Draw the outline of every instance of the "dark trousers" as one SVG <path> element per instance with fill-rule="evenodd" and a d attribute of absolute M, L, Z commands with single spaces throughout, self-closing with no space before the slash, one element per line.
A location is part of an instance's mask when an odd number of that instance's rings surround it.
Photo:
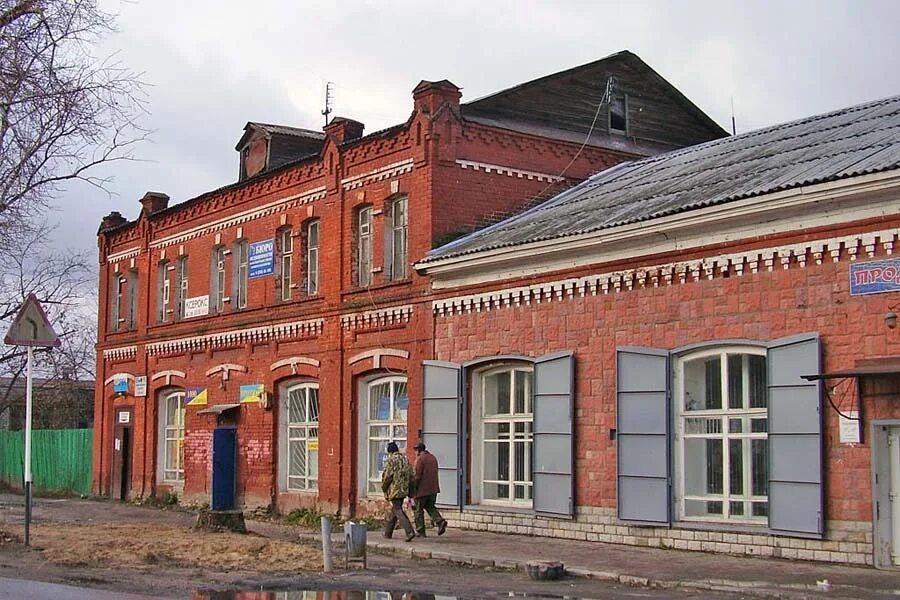
<path fill-rule="evenodd" d="M 415 532 L 403 508 L 404 497 L 396 499 L 391 499 L 391 511 L 386 521 L 385 525 L 384 536 L 390 539 L 398 522 L 408 536 L 413 535 Z"/>
<path fill-rule="evenodd" d="M 415 499 L 414 517 L 416 531 L 421 535 L 425 535 L 425 526 L 424 513 L 427 512 L 430 517 L 433 526 L 436 527 L 445 521 L 435 505 L 438 494 L 430 494 L 430 495 L 419 497 Z"/>

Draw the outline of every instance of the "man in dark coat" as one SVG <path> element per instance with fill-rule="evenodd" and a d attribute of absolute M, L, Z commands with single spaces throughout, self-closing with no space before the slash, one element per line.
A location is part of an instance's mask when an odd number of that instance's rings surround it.
<path fill-rule="evenodd" d="M 415 537 L 415 532 L 403 508 L 403 502 L 410 492 L 411 482 L 413 475 L 410 465 L 405 455 L 399 451 L 398 445 L 392 441 L 387 446 L 388 455 L 382 475 L 382 489 L 386 498 L 391 504 L 391 511 L 385 523 L 384 537 L 391 538 L 398 521 L 407 534 L 406 541 L 410 543 Z"/>
<path fill-rule="evenodd" d="M 414 498 L 415 502 L 414 513 L 415 528 L 420 537 L 426 537 L 425 529 L 424 512 L 428 512 L 433 526 L 437 527 L 439 536 L 446 532 L 447 523 L 438 510 L 435 505 L 439 491 L 438 466 L 437 460 L 426 448 L 424 443 L 420 442 L 414 446 L 416 453 L 416 458 L 414 470 Z"/>

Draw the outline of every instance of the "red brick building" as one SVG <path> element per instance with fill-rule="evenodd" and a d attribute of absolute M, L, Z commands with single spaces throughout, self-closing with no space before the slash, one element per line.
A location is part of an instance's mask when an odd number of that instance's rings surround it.
<path fill-rule="evenodd" d="M 322 132 L 249 122 L 236 149 L 240 155 L 239 181 L 170 207 L 165 193 L 147 193 L 135 221 L 114 213 L 105 218 L 99 232 L 100 298 L 98 361 L 100 367 L 95 402 L 94 491 L 122 499 L 176 492 L 185 502 L 217 502 L 217 492 L 236 493 L 238 506 L 274 506 L 283 511 L 307 505 L 351 515 L 381 497 L 377 482 L 386 442 L 416 440 L 421 422 L 421 363 L 433 358 L 433 321 L 429 279 L 410 268 L 436 246 L 517 212 L 613 164 L 725 136 L 718 126 L 636 56 L 627 52 L 527 83 L 460 105 L 461 90 L 448 81 L 422 82 L 414 89 L 411 115 L 405 123 L 366 136 L 357 121 L 336 117 Z"/>
<path fill-rule="evenodd" d="M 900 232 L 900 96 L 615 166 L 532 210 L 437 249 L 415 267 L 433 280 L 434 359 L 424 365 L 423 436 L 444 464 L 460 467 L 445 474 L 442 498 L 459 506 L 455 524 L 480 529 L 661 547 L 900 567 L 900 360 L 896 312 L 900 299 L 900 260 L 894 256 Z"/>

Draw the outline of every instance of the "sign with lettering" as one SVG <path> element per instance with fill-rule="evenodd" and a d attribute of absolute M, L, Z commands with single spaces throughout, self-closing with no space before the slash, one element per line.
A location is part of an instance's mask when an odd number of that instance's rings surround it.
<path fill-rule="evenodd" d="M 118 376 L 113 379 L 113 389 L 114 393 L 121 394 L 127 394 L 129 387 L 128 380 L 126 377 Z"/>
<path fill-rule="evenodd" d="M 191 405 L 195 406 L 202 405 L 207 405 L 208 401 L 208 393 L 206 388 L 198 388 L 187 388 L 185 395 L 185 406 Z"/>
<path fill-rule="evenodd" d="M 248 277 L 253 278 L 271 275 L 274 273 L 274 259 L 275 241 L 273 239 L 249 244 L 248 263 Z"/>
<path fill-rule="evenodd" d="M 146 374 L 142 376 L 135 376 L 135 390 L 134 395 L 137 397 L 146 397 L 147 393 L 147 384 L 148 382 Z"/>
<path fill-rule="evenodd" d="M 850 264 L 850 295 L 864 295 L 896 291 L 900 291 L 900 258 L 855 262 Z"/>
<path fill-rule="evenodd" d="M 185 299 L 184 314 L 185 319 L 199 316 L 205 316 L 209 314 L 209 295 L 205 295 Z"/>
<path fill-rule="evenodd" d="M 241 403 L 251 403 L 260 402 L 261 397 L 264 393 L 264 384 L 248 384 L 246 385 L 241 385 L 239 398 Z"/>

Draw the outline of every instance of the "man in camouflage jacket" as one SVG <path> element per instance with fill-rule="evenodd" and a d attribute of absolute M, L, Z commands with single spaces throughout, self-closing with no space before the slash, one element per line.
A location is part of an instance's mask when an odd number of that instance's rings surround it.
<path fill-rule="evenodd" d="M 403 508 L 403 502 L 410 493 L 410 486 L 413 476 L 411 467 L 405 455 L 400 452 L 396 442 L 390 442 L 387 447 L 388 454 L 382 475 L 382 489 L 386 498 L 391 504 L 391 511 L 385 523 L 384 537 L 391 538 L 398 521 L 406 533 L 406 542 L 412 541 L 415 537 L 415 531 Z"/>

